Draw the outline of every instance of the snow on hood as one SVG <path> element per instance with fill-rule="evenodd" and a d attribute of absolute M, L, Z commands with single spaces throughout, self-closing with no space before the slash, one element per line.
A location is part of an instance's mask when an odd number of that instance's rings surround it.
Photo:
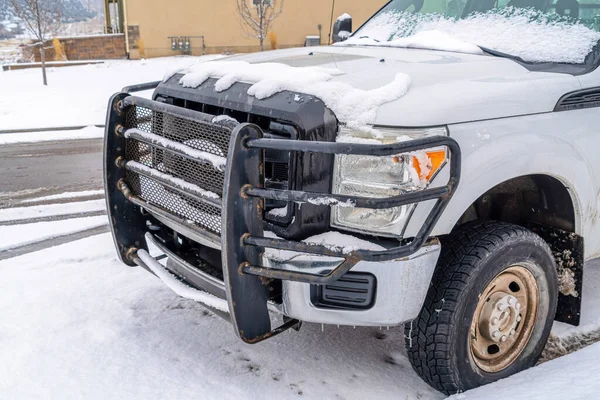
<path fill-rule="evenodd" d="M 184 71 L 184 76 L 179 80 L 182 86 L 188 88 L 196 88 L 210 78 L 219 78 L 214 87 L 217 92 L 222 92 L 228 89 L 237 82 L 253 83 L 247 93 L 259 99 L 264 99 L 283 91 L 290 91 L 312 95 L 322 100 L 336 115 L 338 119 L 353 127 L 362 127 L 375 122 L 378 108 L 382 105 L 399 99 L 406 94 L 410 86 L 411 81 L 409 75 L 402 73 L 397 73 L 394 79 L 383 86 L 367 90 L 359 89 L 346 82 L 336 81 L 331 79 L 346 73 L 338 69 L 312 66 L 304 67 L 294 67 L 279 63 L 258 63 L 254 64 L 244 61 L 214 61 L 195 65 Z"/>
<path fill-rule="evenodd" d="M 318 72 L 331 71 L 324 74 L 324 81 L 313 84 L 321 90 L 313 92 L 323 98 L 341 122 L 351 123 L 359 120 L 353 110 L 361 111 L 362 121 L 369 121 L 366 125 L 399 126 L 421 126 L 444 125 L 463 122 L 548 112 L 553 110 L 559 98 L 568 92 L 580 89 L 581 85 L 578 79 L 572 75 L 529 71 L 521 65 L 507 58 L 440 51 L 369 46 L 324 46 L 309 48 L 297 48 L 240 55 L 205 64 L 220 65 L 236 62 L 238 68 L 248 68 L 248 63 L 260 66 L 276 63 L 295 68 L 287 71 L 305 71 L 309 67 L 316 67 Z M 292 91 L 298 93 L 294 101 L 303 101 L 302 93 L 309 91 L 309 85 L 303 86 L 296 81 Z M 198 67 L 184 70 L 189 79 L 199 72 Z M 223 77 L 225 71 L 220 67 L 213 71 L 216 79 Z M 397 92 L 393 94 L 388 85 L 398 79 Z M 177 75 L 168 84 L 177 84 L 183 76 Z M 385 98 L 374 96 L 378 93 L 386 94 Z M 402 95 L 408 86 L 410 76 L 410 89 Z M 290 87 L 292 82 L 283 82 Z M 286 69 L 280 65 L 277 69 Z"/>
<path fill-rule="evenodd" d="M 499 10 L 495 10 L 485 13 L 476 13 L 464 19 L 456 19 L 437 14 L 416 14 L 404 12 L 386 12 L 375 17 L 351 38 L 339 45 L 357 44 L 362 45 L 392 46 L 400 39 L 398 47 L 415 47 L 451 51 L 456 51 L 456 41 L 466 42 L 522 58 L 526 62 L 582 63 L 600 39 L 600 33 L 593 30 L 579 23 L 575 23 L 557 15 L 548 15 L 536 10 L 509 7 Z M 452 37 L 453 41 L 446 48 L 443 40 L 434 38 L 432 34 L 425 38 L 435 40 L 420 40 L 415 44 L 417 35 L 426 31 L 435 31 L 445 33 Z M 365 42 L 366 37 L 372 41 Z M 405 45 L 412 42 L 412 46 Z M 407 40 L 411 35 L 416 35 Z"/>
<path fill-rule="evenodd" d="M 485 54 L 479 46 L 460 40 L 446 33 L 439 31 L 432 30 L 430 31 L 422 31 L 408 37 L 402 37 L 385 42 L 380 42 L 369 37 L 353 38 L 344 43 L 369 46 L 367 45 L 386 47 L 409 48 L 415 48 L 435 50 L 480 55 Z"/>

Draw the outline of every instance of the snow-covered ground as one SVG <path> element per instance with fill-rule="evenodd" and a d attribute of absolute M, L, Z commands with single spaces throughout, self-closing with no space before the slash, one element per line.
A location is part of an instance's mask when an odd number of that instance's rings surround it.
<path fill-rule="evenodd" d="M 598 376 L 600 372 L 600 342 L 589 347 L 564 357 L 544 364 L 507 379 L 461 394 L 453 395 L 447 400 L 486 400 L 498 398 L 516 400 L 551 400 L 578 399 L 583 400 L 599 398 L 600 384 L 598 384 Z"/>
<path fill-rule="evenodd" d="M 2 398 L 123 399 L 181 399 L 185 398 L 222 399 L 292 398 L 343 399 L 385 398 L 396 399 L 440 399 L 444 397 L 431 389 L 415 375 L 403 354 L 403 335 L 400 329 L 383 330 L 325 327 L 307 325 L 299 332 L 286 333 L 265 343 L 253 346 L 242 344 L 235 336 L 231 326 L 192 301 L 179 298 L 155 277 L 139 268 L 128 268 L 117 260 L 110 234 L 105 234 L 43 251 L 0 262 L 0 314 L 3 322 L 0 326 L 0 391 Z"/>
<path fill-rule="evenodd" d="M 0 129 L 4 130 L 30 128 L 101 125 L 105 123 L 106 109 L 110 96 L 128 85 L 159 80 L 170 70 L 184 68 L 200 61 L 202 57 L 176 56 L 172 57 L 133 61 L 123 60 L 110 60 L 101 64 L 48 69 L 48 87 L 43 87 L 40 69 L 31 69 L 0 72 L 0 93 L 8 95 L 0 96 Z M 214 59 L 215 55 L 205 56 L 205 59 Z M 144 94 L 149 97 L 151 91 Z"/>
<path fill-rule="evenodd" d="M 292 331 L 255 346 L 245 345 L 236 338 L 231 326 L 193 301 L 179 297 L 156 278 L 140 268 L 129 268 L 118 261 L 110 234 L 103 234 L 0 262 L 0 361 L 0 398 L 39 399 L 53 398 L 170 399 L 192 398 L 213 399 L 303 398 L 314 399 L 444 399 L 443 395 L 428 387 L 413 371 L 405 355 L 402 327 L 388 329 L 337 327 L 305 324 L 299 332 Z M 600 345 L 595 345 L 489 386 L 458 395 L 453 399 L 488 399 L 497 397 L 524 399 L 593 399 L 600 388 L 595 377 L 600 370 L 596 359 L 600 356 Z M 575 328 L 556 323 L 553 333 L 565 341 L 585 335 L 596 334 L 600 326 L 600 314 L 593 312 L 600 308 L 600 261 L 587 264 L 582 327 Z M 2 210 L 5 220 L 14 220 L 33 213 L 22 211 L 43 209 L 44 216 L 80 208 L 79 203 Z M 16 233 L 33 233 L 33 239 L 43 240 L 47 223 L 0 227 L 0 239 L 5 246 Z M 53 232 L 68 233 L 106 223 L 106 216 L 61 221 Z M 77 199 L 77 194 L 66 194 L 49 200 Z"/>

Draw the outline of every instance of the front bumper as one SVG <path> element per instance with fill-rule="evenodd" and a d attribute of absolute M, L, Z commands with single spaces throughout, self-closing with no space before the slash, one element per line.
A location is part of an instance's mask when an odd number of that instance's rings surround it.
<path fill-rule="evenodd" d="M 357 309 L 339 309 L 315 305 L 313 289 L 314 285 L 292 281 L 283 281 L 282 303 L 268 302 L 268 310 L 299 321 L 324 324 L 354 326 L 393 326 L 412 320 L 418 315 L 429 287 L 431 280 L 441 249 L 439 241 L 435 239 L 430 241 L 414 254 L 400 259 L 383 262 L 359 261 L 351 271 L 368 273 L 373 276 L 377 284 L 373 306 L 363 310 Z M 194 288 L 227 302 L 225 283 L 199 270 L 169 250 L 150 234 L 146 234 L 146 241 L 153 254 L 160 257 L 164 256 L 168 259 L 167 263 L 150 265 L 148 258 L 136 258 L 136 263 L 153 273 L 159 268 L 168 270 L 174 276 L 185 276 Z M 224 312 L 223 307 L 215 307 L 214 301 L 206 301 L 181 293 L 177 294 L 199 301 L 225 319 L 230 320 L 229 312 Z M 311 263 L 325 266 L 329 263 L 327 257 L 319 261 L 313 259 Z M 263 264 L 268 264 L 273 261 L 263 254 Z M 288 261 L 292 269 L 299 261 L 296 257 L 296 261 Z M 332 266 L 337 262 L 330 258 Z M 163 279 L 160 274 L 156 274 L 159 278 Z"/>
<path fill-rule="evenodd" d="M 372 274 L 378 283 L 373 306 L 367 309 L 345 309 L 327 308 L 316 306 L 313 302 L 313 293 L 309 284 L 293 281 L 283 281 L 283 302 L 281 310 L 284 315 L 301 321 L 336 325 L 359 326 L 391 326 L 400 324 L 416 318 L 420 311 L 429 287 L 434 270 L 440 253 L 441 247 L 438 240 L 432 240 L 412 255 L 394 260 L 378 262 L 359 261 L 352 269 L 353 273 L 362 272 Z"/>
<path fill-rule="evenodd" d="M 429 235 L 458 185 L 460 173 L 460 149 L 453 139 L 446 137 L 433 137 L 407 142 L 378 145 L 275 139 L 266 139 L 258 126 L 250 124 L 227 126 L 214 124 L 212 115 L 120 93 L 113 96 L 109 105 L 105 142 L 105 181 L 108 211 L 115 243 L 122 261 L 129 265 L 139 265 L 150 270 L 147 260 L 148 214 L 176 232 L 199 244 L 221 250 L 223 286 L 209 282 L 170 255 L 172 271 L 190 285 L 227 300 L 228 316 L 239 337 L 247 343 L 259 342 L 298 324 L 300 320 L 351 325 L 394 325 L 413 318 L 421 307 L 439 252 L 439 245 L 429 241 Z M 447 185 L 382 199 L 264 188 L 264 151 L 381 156 L 392 156 L 442 146 L 448 148 L 450 160 L 450 178 Z M 382 251 L 357 250 L 348 253 L 342 249 L 268 237 L 264 235 L 264 203 L 267 199 L 287 202 L 321 204 L 325 207 L 350 202 L 361 208 L 383 209 L 432 200 L 437 202 L 416 237 Z M 224 174 L 223 197 L 217 201 L 196 185 L 154 170 L 155 152 L 166 154 L 206 165 L 206 159 L 197 158 L 198 150 L 176 141 L 166 133 L 174 120 L 180 127 L 190 123 L 196 130 L 211 130 L 230 135 Z M 351 270 L 377 273 L 378 282 L 384 282 L 377 295 L 375 306 L 363 311 L 323 310 L 313 307 L 307 291 L 310 285 L 325 285 L 339 280 Z M 179 208 L 197 204 L 221 211 L 220 236 L 196 221 L 167 208 L 159 202 L 144 198 L 144 181 L 147 188 L 159 187 Z M 317 268 L 318 263 L 303 267 L 298 265 L 279 265 L 264 258 L 266 249 L 275 249 L 334 260 L 327 268 Z M 270 302 L 269 281 L 282 281 L 284 298 L 278 309 L 294 320 L 287 320 L 282 326 L 272 329 L 269 314 Z M 127 149 L 135 146 L 151 166 L 127 159 Z M 138 114 L 138 108 L 143 109 L 144 115 Z M 201 218 L 206 219 L 205 212 L 200 212 Z"/>

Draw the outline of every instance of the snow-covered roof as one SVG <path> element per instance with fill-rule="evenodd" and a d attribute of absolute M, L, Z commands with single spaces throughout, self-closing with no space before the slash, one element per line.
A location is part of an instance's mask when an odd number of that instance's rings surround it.
<path fill-rule="evenodd" d="M 495 10 L 485 13 L 476 13 L 464 19 L 456 19 L 437 14 L 416 14 L 404 12 L 385 12 L 375 17 L 343 45 L 349 44 L 429 48 L 440 50 L 465 52 L 465 43 L 480 46 L 519 57 L 526 61 L 539 62 L 583 63 L 586 57 L 600 39 L 600 33 L 589 28 L 580 23 L 575 23 L 562 17 L 548 15 L 534 9 L 520 9 L 510 7 L 500 10 Z M 436 34 L 416 35 L 428 31 L 436 31 Z M 400 40 L 415 35 L 410 40 Z M 458 47 L 458 41 L 464 42 Z M 442 36 L 437 33 L 447 34 Z"/>

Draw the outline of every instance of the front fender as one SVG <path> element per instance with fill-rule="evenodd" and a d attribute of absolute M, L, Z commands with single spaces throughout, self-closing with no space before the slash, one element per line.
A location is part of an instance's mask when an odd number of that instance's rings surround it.
<path fill-rule="evenodd" d="M 587 159 L 593 148 L 599 148 L 590 142 L 596 139 L 584 127 L 573 126 L 574 117 L 569 119 L 570 126 L 563 130 L 567 121 L 561 121 L 571 113 L 566 112 L 457 125 L 450 127 L 451 136 L 459 142 L 463 153 L 461 182 L 456 193 L 433 230 L 432 237 L 450 233 L 465 211 L 482 195 L 499 184 L 514 178 L 535 174 L 552 176 L 563 183 L 571 195 L 575 211 L 575 221 L 576 233 L 584 237 L 593 236 L 597 226 L 597 188 L 595 175 Z M 423 222 L 433 204 L 429 202 L 418 205 L 413 214 L 405 232 L 405 237 L 412 237 Z M 431 186 L 443 184 L 449 178 L 445 167 Z M 586 254 L 597 252 L 596 240 L 587 240 L 586 245 Z M 536 131 L 524 131 L 532 128 Z"/>

